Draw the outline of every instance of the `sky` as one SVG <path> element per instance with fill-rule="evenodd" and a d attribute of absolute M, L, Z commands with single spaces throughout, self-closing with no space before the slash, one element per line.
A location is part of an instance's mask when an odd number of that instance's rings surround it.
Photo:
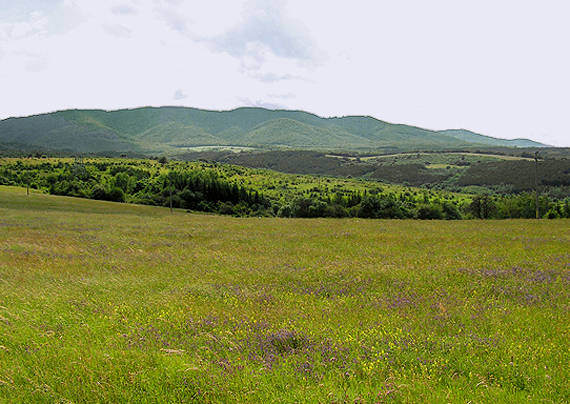
<path fill-rule="evenodd" d="M 464 128 L 499 138 L 528 138 L 557 146 L 570 146 L 570 131 L 567 120 L 570 115 L 570 0 L 391 0 L 191 0 L 0 0 L 0 119 L 72 108 L 116 109 L 143 106 L 177 105 L 224 111 L 241 106 L 304 110 L 323 116 L 369 115 L 382 120 L 433 129 Z"/>

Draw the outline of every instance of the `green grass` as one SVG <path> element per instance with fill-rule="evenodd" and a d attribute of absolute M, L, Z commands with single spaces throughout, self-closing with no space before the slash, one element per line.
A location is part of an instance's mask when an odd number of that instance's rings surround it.
<path fill-rule="evenodd" d="M 25 189 L 0 187 L 0 402 L 296 402 L 568 402 L 570 372 L 569 269 L 570 221 L 410 221 L 237 218 L 192 214 L 160 208 L 40 195 L 26 196 Z"/>
<path fill-rule="evenodd" d="M 533 159 L 522 157 L 506 155 L 479 153 L 461 152 L 441 152 L 439 153 L 433 152 L 431 153 L 403 153 L 369 156 L 361 159 L 365 161 L 376 160 L 380 162 L 387 159 L 390 163 L 399 164 L 403 164 L 428 161 L 433 164 L 445 164 L 460 160 L 472 163 L 483 161 L 512 160 L 523 160 L 532 161 Z"/>

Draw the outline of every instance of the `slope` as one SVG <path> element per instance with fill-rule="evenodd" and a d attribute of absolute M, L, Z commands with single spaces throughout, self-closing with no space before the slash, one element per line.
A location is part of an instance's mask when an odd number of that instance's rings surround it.
<path fill-rule="evenodd" d="M 23 150 L 35 147 L 50 150 L 69 150 L 75 152 L 131 151 L 153 153 L 167 153 L 176 151 L 180 147 L 203 145 L 215 145 L 256 146 L 262 148 L 283 147 L 301 149 L 339 150 L 352 151 L 430 149 L 438 150 L 483 145 L 519 146 L 526 145 L 543 146 L 539 143 L 525 140 L 510 141 L 492 138 L 463 130 L 434 131 L 408 125 L 388 123 L 371 117 L 356 116 L 325 118 L 302 111 L 272 110 L 248 107 L 225 111 L 212 111 L 181 107 L 145 107 L 114 111 L 92 110 L 69 110 L 21 118 L 10 118 L 0 122 L 0 144 L 20 145 Z"/>
<path fill-rule="evenodd" d="M 464 129 L 454 129 L 450 130 L 445 130 L 437 132 L 454 138 L 473 143 L 483 144 L 493 146 L 522 147 L 544 147 L 548 145 L 527 139 L 501 139 L 483 135 Z"/>

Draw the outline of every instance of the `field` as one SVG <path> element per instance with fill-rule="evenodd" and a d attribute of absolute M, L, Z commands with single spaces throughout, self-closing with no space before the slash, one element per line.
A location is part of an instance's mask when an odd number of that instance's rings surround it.
<path fill-rule="evenodd" d="M 44 195 L 13 187 L 0 187 L 0 402 L 304 402 L 568 402 L 570 373 L 570 220 L 437 221 L 337 219 L 234 218 L 144 206 Z"/>
<path fill-rule="evenodd" d="M 258 149 L 252 147 L 236 146 L 221 146 L 213 145 L 207 146 L 180 147 L 177 149 L 190 152 L 218 151 L 227 151 L 231 152 L 236 153 L 247 151 L 253 151 Z"/>
<path fill-rule="evenodd" d="M 535 190 L 535 174 L 542 192 L 558 199 L 567 198 L 570 194 L 570 155 L 566 149 L 556 149 L 540 150 L 540 160 L 537 167 L 533 158 L 529 158 L 534 152 L 512 149 L 495 152 L 501 154 L 466 152 L 457 152 L 403 153 L 382 155 L 368 154 L 336 154 L 305 151 L 265 151 L 236 153 L 226 152 L 189 152 L 178 155 L 182 160 L 206 160 L 254 168 L 266 168 L 281 172 L 342 177 L 363 178 L 388 183 L 467 193 L 485 193 L 505 195 Z M 520 156 L 507 154 L 506 152 L 520 154 Z"/>
<path fill-rule="evenodd" d="M 430 160 L 434 160 L 438 163 L 444 164 L 448 163 L 451 159 L 459 159 L 470 162 L 485 161 L 508 160 L 521 160 L 534 161 L 531 158 L 507 155 L 481 153 L 463 152 L 445 152 L 433 153 L 408 152 L 406 153 L 402 153 L 378 155 L 367 156 L 360 159 L 364 161 L 389 159 L 390 163 L 399 164 L 406 160 L 412 160 L 412 162 Z M 326 156 L 333 158 L 345 158 L 344 156 L 331 154 Z M 354 160 L 358 157 L 350 157 L 351 160 Z"/>

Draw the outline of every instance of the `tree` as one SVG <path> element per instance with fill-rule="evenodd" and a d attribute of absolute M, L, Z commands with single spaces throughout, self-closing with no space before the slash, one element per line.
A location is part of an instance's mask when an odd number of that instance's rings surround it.
<path fill-rule="evenodd" d="M 124 193 L 128 193 L 129 191 L 131 181 L 130 177 L 127 173 L 123 172 L 118 172 L 115 176 L 113 180 L 114 186 L 120 188 Z"/>
<path fill-rule="evenodd" d="M 494 203 L 488 194 L 479 195 L 474 197 L 472 202 L 469 208 L 470 212 L 476 217 L 482 219 L 486 219 L 490 217 L 495 212 L 496 208 Z"/>
<path fill-rule="evenodd" d="M 436 204 L 420 204 L 417 210 L 417 218 L 420 219 L 434 220 L 443 219 L 443 212 L 441 206 Z"/>

